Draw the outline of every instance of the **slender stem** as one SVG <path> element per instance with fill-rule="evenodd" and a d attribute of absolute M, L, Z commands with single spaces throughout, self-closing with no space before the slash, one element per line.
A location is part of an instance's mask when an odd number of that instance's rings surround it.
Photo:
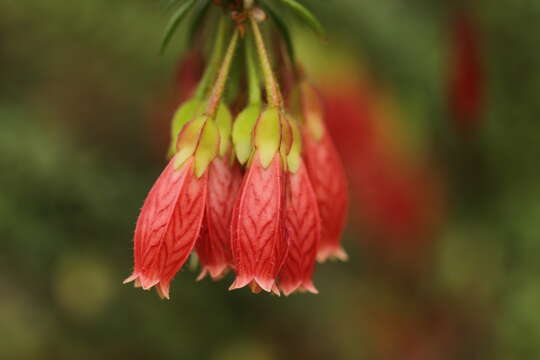
<path fill-rule="evenodd" d="M 211 91 L 211 92 L 206 109 L 205 114 L 210 117 L 214 117 L 216 113 L 223 94 L 230 69 L 237 45 L 238 41 L 239 32 L 235 29 L 232 37 L 229 44 L 226 52 L 215 83 Z"/>
<path fill-rule="evenodd" d="M 256 48 L 259 55 L 260 61 L 264 76 L 268 104 L 273 107 L 280 107 L 282 102 L 281 101 L 281 96 L 278 84 L 276 80 L 271 67 L 269 58 L 264 42 L 263 38 L 256 20 L 250 15 L 250 19 L 255 39 Z"/>
<path fill-rule="evenodd" d="M 248 85 L 248 100 L 249 104 L 253 105 L 261 103 L 261 92 L 259 78 L 256 67 L 253 39 L 249 32 L 246 37 L 245 44 L 246 65 L 247 69 Z"/>
<path fill-rule="evenodd" d="M 213 80 L 214 80 L 217 72 L 219 68 L 220 62 L 222 55 L 224 46 L 225 36 L 228 28 L 227 19 L 225 16 L 221 16 L 219 22 L 218 27 L 216 33 L 216 37 L 212 51 L 209 63 L 202 77 L 195 92 L 195 97 L 201 99 L 205 97 Z"/>

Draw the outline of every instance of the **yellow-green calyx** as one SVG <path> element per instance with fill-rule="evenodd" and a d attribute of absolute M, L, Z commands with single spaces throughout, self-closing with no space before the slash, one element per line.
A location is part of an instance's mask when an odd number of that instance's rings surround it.
<path fill-rule="evenodd" d="M 293 138 L 292 130 L 289 123 L 289 119 L 285 112 L 281 110 L 280 114 L 281 134 L 280 153 L 283 159 L 283 163 L 286 164 L 287 162 L 287 157 L 291 149 Z"/>
<path fill-rule="evenodd" d="M 201 134 L 201 132 L 207 120 L 207 116 L 199 116 L 185 124 L 182 130 L 178 136 L 177 145 L 177 154 L 175 160 L 175 167 L 177 168 L 181 167 L 188 158 L 192 156 L 197 148 Z"/>
<path fill-rule="evenodd" d="M 287 156 L 287 160 L 288 170 L 293 173 L 297 172 L 301 162 L 302 140 L 300 130 L 297 124 L 294 119 L 288 118 L 289 128 L 290 126 L 292 137 L 292 143 L 289 152 Z"/>
<path fill-rule="evenodd" d="M 252 140 L 254 127 L 257 122 L 257 120 L 261 114 L 261 105 L 257 104 L 258 105 L 251 105 L 245 108 L 237 117 L 233 125 L 232 138 L 236 155 L 238 160 L 241 164 L 245 164 L 252 153 L 253 147 Z"/>
<path fill-rule="evenodd" d="M 209 165 L 218 155 L 220 143 L 220 137 L 218 128 L 213 120 L 209 119 L 205 122 L 195 154 L 195 173 L 197 177 L 202 176 L 207 169 Z"/>
<path fill-rule="evenodd" d="M 195 160 L 195 173 L 198 178 L 206 171 L 211 161 L 217 156 L 219 151 L 220 137 L 218 129 L 214 121 L 207 116 L 202 115 L 193 120 L 189 121 L 184 127 L 179 135 L 177 145 L 177 152 L 174 167 L 179 168 L 184 164 L 186 160 L 193 156 Z"/>
<path fill-rule="evenodd" d="M 181 104 L 174 115 L 171 125 L 171 142 L 169 147 L 168 156 L 171 157 L 176 153 L 177 143 L 178 136 L 185 124 L 189 121 L 195 118 L 203 109 L 204 101 L 196 98 L 193 98 Z"/>
<path fill-rule="evenodd" d="M 257 122 L 254 135 L 254 144 L 259 153 L 260 160 L 263 167 L 268 167 L 280 147 L 281 139 L 281 130 L 280 109 L 271 106 L 262 112 Z"/>

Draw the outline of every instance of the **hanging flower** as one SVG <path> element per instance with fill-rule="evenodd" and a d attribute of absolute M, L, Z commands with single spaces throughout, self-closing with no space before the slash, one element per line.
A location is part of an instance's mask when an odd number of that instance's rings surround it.
<path fill-rule="evenodd" d="M 318 293 L 313 283 L 312 279 L 315 268 L 315 262 L 321 235 L 321 221 L 316 197 L 307 169 L 301 156 L 301 136 L 297 127 L 293 125 L 293 144 L 288 155 L 288 168 L 285 217 L 285 228 L 289 246 L 288 255 L 279 276 L 279 287 L 286 296 L 296 291 Z"/>
<path fill-rule="evenodd" d="M 303 83 L 300 87 L 302 112 L 305 122 L 303 136 L 305 149 L 304 156 L 308 170 L 318 202 L 322 225 L 322 234 L 318 249 L 318 260 L 322 262 L 330 258 L 346 260 L 347 254 L 340 245 L 342 232 L 344 227 L 347 213 L 347 180 L 337 152 L 324 123 L 324 117 L 323 108 L 317 93 L 309 84 Z"/>
<path fill-rule="evenodd" d="M 238 289 L 249 284 L 254 292 L 259 289 L 278 292 L 275 282 L 286 255 L 288 246 L 284 231 L 285 190 L 284 167 L 279 151 L 281 139 L 281 125 L 278 111 L 274 109 L 268 109 L 261 114 L 254 131 L 254 152 L 246 173 L 235 207 L 231 226 L 232 232 L 232 242 L 233 262 L 236 274 L 236 278 L 230 289 Z"/>
<path fill-rule="evenodd" d="M 258 24 L 266 19 L 264 11 L 254 7 L 255 1 L 214 2 L 232 15 L 221 17 L 215 38 L 215 44 L 205 70 L 195 90 L 179 106 L 171 122 L 170 161 L 147 196 L 136 226 L 134 244 L 135 267 L 132 275 L 125 281 L 147 290 L 155 286 L 160 297 L 169 298 L 170 282 L 195 249 L 202 269 L 198 280 L 208 275 L 214 280 L 222 279 L 230 269 L 236 276 L 229 290 L 249 287 L 254 293 L 265 292 L 289 295 L 295 292 L 317 292 L 313 279 L 317 255 L 321 261 L 330 257 L 347 258 L 339 243 L 347 211 L 346 185 L 339 160 L 319 113 L 320 108 L 311 88 L 303 84 L 301 101 L 303 111 L 296 119 L 290 116 L 271 65 L 269 56 Z M 245 73 L 233 60 L 239 39 L 245 41 Z M 179 8 L 178 19 L 191 9 L 196 0 L 188 0 Z M 226 51 L 223 45 L 226 34 L 232 31 L 232 37 Z M 263 99 L 261 83 L 265 84 L 266 104 Z M 234 120 L 229 108 L 234 103 Z M 284 61 L 281 66 L 297 66 Z M 237 72 L 230 72 L 235 65 Z"/>
<path fill-rule="evenodd" d="M 208 172 L 206 168 L 217 152 L 217 130 L 212 122 L 204 118 L 200 118 L 189 123 L 179 137 L 179 151 L 171 160 L 150 191 L 145 201 L 136 225 L 134 244 L 134 254 L 135 264 L 133 274 L 123 282 L 135 281 L 135 285 L 147 290 L 155 286 L 160 297 L 169 298 L 170 282 L 186 261 L 200 235 L 204 217 L 207 192 Z"/>
<path fill-rule="evenodd" d="M 449 69 L 449 106 L 451 113 L 454 118 L 457 129 L 464 134 L 468 134 L 477 128 L 481 120 L 483 104 L 484 88 L 484 73 L 480 45 L 480 35 L 476 25 L 472 16 L 463 10 L 455 13 L 452 18 L 451 27 L 451 31 Z"/>
<path fill-rule="evenodd" d="M 206 203 L 205 230 L 197 243 L 197 253 L 201 262 L 202 270 L 197 280 L 203 279 L 208 273 L 214 281 L 222 278 L 232 265 L 230 225 L 234 203 L 242 181 L 242 172 L 239 164 L 235 161 L 232 146 L 229 141 L 231 129 L 231 116 L 225 107 L 222 111 L 218 111 L 216 121 L 221 134 L 220 153 L 212 162 L 209 167 L 208 193 Z"/>

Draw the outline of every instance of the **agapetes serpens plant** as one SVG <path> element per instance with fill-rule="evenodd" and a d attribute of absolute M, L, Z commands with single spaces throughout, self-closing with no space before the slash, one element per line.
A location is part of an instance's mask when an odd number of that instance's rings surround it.
<path fill-rule="evenodd" d="M 199 261 L 202 269 L 199 279 L 208 275 L 213 279 L 221 279 L 230 269 L 237 275 L 230 290 L 249 286 L 252 291 L 288 295 L 297 291 L 318 293 L 312 281 L 316 260 L 323 262 L 330 258 L 345 260 L 347 256 L 340 244 L 347 208 L 347 192 L 345 178 L 339 158 L 324 123 L 324 110 L 319 95 L 295 62 L 292 43 L 288 31 L 288 11 L 320 33 L 323 29 L 313 15 L 295 0 L 186 0 L 177 2 L 178 7 L 168 26 L 163 43 L 164 48 L 180 22 L 192 17 L 194 46 L 201 48 L 209 42 L 212 49 L 205 58 L 206 69 L 191 97 L 178 107 L 171 125 L 170 161 L 148 194 L 137 222 L 134 240 L 134 271 L 126 281 L 146 290 L 155 287 L 160 297 L 169 298 L 170 281 L 191 256 Z"/>

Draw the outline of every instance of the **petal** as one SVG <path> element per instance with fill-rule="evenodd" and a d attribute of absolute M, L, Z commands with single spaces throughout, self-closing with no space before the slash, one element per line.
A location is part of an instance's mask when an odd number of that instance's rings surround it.
<path fill-rule="evenodd" d="M 207 203 L 205 221 L 205 232 L 197 242 L 196 248 L 203 268 L 201 275 L 209 273 L 213 280 L 220 279 L 228 268 L 232 260 L 230 245 L 230 223 L 235 200 L 241 183 L 242 176 L 240 167 L 236 163 L 231 166 L 228 159 L 219 157 L 212 162 L 209 168 L 208 188 Z"/>
<path fill-rule="evenodd" d="M 286 228 L 289 241 L 289 249 L 287 257 L 279 277 L 279 286 L 286 296 L 302 288 L 315 293 L 317 292 L 312 282 L 312 276 L 314 271 L 317 252 L 317 246 L 320 240 L 321 232 L 321 222 L 316 197 L 309 178 L 305 165 L 301 162 L 297 172 L 289 175 L 288 180 L 288 195 L 286 207 Z"/>
<path fill-rule="evenodd" d="M 179 197 L 183 182 L 185 181 L 186 173 L 185 167 L 175 170 L 173 158 L 156 181 L 146 198 L 137 221 L 134 239 L 134 256 L 135 268 L 133 274 L 124 282 L 129 282 L 139 279 L 144 276 L 145 279 L 144 284 L 148 283 L 147 277 L 154 279 L 159 278 L 159 267 L 150 268 L 145 258 L 163 239 L 169 222 Z"/>
<path fill-rule="evenodd" d="M 163 293 L 168 299 L 168 284 L 184 264 L 191 253 L 200 234 L 204 217 L 207 192 L 208 171 L 204 172 L 200 177 L 195 177 L 193 167 L 190 166 L 176 206 L 172 215 L 168 230 L 161 247 L 162 258 L 163 258 L 160 276 L 160 281 L 162 285 L 161 289 Z"/>
<path fill-rule="evenodd" d="M 158 294 L 163 297 L 168 298 L 169 282 L 183 265 L 190 253 L 199 235 L 204 211 L 204 203 L 206 195 L 206 174 L 198 178 L 194 177 L 193 170 L 193 160 L 189 159 L 180 169 L 175 169 L 175 156 L 171 160 L 150 191 L 144 204 L 137 222 L 134 243 L 135 272 L 125 282 L 134 281 L 146 290 L 159 284 Z"/>
<path fill-rule="evenodd" d="M 237 289 L 245 286 L 254 280 L 259 287 L 268 292 L 272 291 L 276 277 L 283 263 L 287 249 L 287 244 L 283 228 L 284 186 L 280 156 L 276 154 L 266 169 L 262 165 L 257 151 L 246 175 L 234 210 L 232 224 L 232 248 L 234 268 L 237 276 L 230 289 Z"/>
<path fill-rule="evenodd" d="M 322 137 L 320 141 L 313 140 L 308 131 L 304 131 L 304 138 L 305 151 L 304 153 L 306 164 L 308 171 L 318 203 L 322 226 L 322 233 L 318 251 L 318 261 L 324 261 L 330 258 L 336 258 L 345 261 L 348 257 L 340 245 L 342 233 L 346 219 L 348 202 L 347 183 L 344 171 L 340 160 L 336 150 L 327 132 Z"/>

